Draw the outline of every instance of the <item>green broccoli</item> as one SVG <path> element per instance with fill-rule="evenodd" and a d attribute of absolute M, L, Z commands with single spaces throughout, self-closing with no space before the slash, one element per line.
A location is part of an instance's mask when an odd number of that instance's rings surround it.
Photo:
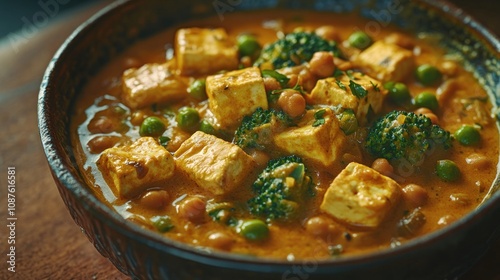
<path fill-rule="evenodd" d="M 255 61 L 254 65 L 259 66 L 265 63 L 270 63 L 276 69 L 299 65 L 310 60 L 315 52 L 322 51 L 332 52 L 336 57 L 340 56 L 340 51 L 335 41 L 328 41 L 313 33 L 303 32 L 296 32 L 288 34 L 284 37 L 266 46 L 261 52 L 259 58 Z"/>
<path fill-rule="evenodd" d="M 365 146 L 372 155 L 385 158 L 389 160 L 398 159 L 406 159 L 412 164 L 418 163 L 422 158 L 425 152 L 429 150 L 433 144 L 441 145 L 445 149 L 450 148 L 452 143 L 450 133 L 439 126 L 433 124 L 429 118 L 422 114 L 418 115 L 412 112 L 400 111 L 392 111 L 375 122 L 369 131 Z"/>
<path fill-rule="evenodd" d="M 271 143 L 273 133 L 283 127 L 291 126 L 292 122 L 291 118 L 282 111 L 277 111 L 273 109 L 265 110 L 259 107 L 250 115 L 243 118 L 242 122 L 235 132 L 233 143 L 243 148 L 254 148 L 262 150 Z"/>
<path fill-rule="evenodd" d="M 268 220 L 288 220 L 297 215 L 305 197 L 312 194 L 312 180 L 310 176 L 306 175 L 306 169 L 300 157 L 294 155 L 290 155 L 268 161 L 267 166 L 258 177 L 252 186 L 255 196 L 247 202 L 250 212 L 255 215 L 264 217 Z"/>

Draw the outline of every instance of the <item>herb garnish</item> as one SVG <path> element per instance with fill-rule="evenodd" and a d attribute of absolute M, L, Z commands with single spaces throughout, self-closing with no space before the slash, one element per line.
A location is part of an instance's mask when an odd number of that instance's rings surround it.
<path fill-rule="evenodd" d="M 315 120 L 312 125 L 314 127 L 316 127 L 324 124 L 325 122 L 324 115 L 326 111 L 325 109 L 323 109 L 316 111 L 314 114 Z"/>
<path fill-rule="evenodd" d="M 345 91 L 347 90 L 345 86 L 340 80 L 336 80 L 336 85 L 337 83 L 338 87 Z"/>
<path fill-rule="evenodd" d="M 368 91 L 362 86 L 358 84 L 352 80 L 350 80 L 350 82 L 349 86 L 351 90 L 351 91 L 356 97 L 361 98 L 365 97 L 368 93 Z"/>

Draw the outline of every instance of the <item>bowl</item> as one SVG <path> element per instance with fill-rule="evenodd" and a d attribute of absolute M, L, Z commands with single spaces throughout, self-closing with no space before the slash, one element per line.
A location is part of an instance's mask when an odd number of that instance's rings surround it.
<path fill-rule="evenodd" d="M 77 166 L 71 142 L 69 128 L 73 103 L 83 86 L 102 66 L 132 43 L 152 35 L 173 24 L 190 18 L 217 14 L 222 20 L 225 13 L 241 10 L 253 10 L 278 8 L 293 9 L 306 9 L 328 11 L 333 14 L 351 12 L 359 13 L 370 20 L 371 28 L 381 28 L 389 22 L 412 32 L 433 32 L 443 35 L 442 46 L 462 54 L 467 68 L 474 73 L 491 97 L 495 107 L 500 105 L 500 44 L 497 38 L 461 10 L 446 2 L 425 0 L 415 1 L 390 1 L 380 0 L 334 1 L 326 0 L 304 1 L 202 1 L 135 0 L 131 1 L 118 1 L 101 11 L 78 28 L 64 43 L 50 62 L 43 78 L 38 101 L 38 114 L 41 139 L 49 166 L 60 193 L 73 219 L 101 254 L 112 262 L 120 271 L 134 279 L 367 279 L 444 279 L 457 277 L 465 272 L 500 234 L 498 219 L 500 212 L 500 185 L 498 175 L 486 200 L 475 210 L 456 222 L 440 230 L 408 242 L 397 248 L 388 249 L 357 256 L 350 256 L 329 260 L 307 261 L 292 261 L 266 260 L 220 252 L 211 252 L 164 238 L 124 219 L 97 198 L 86 183 Z"/>

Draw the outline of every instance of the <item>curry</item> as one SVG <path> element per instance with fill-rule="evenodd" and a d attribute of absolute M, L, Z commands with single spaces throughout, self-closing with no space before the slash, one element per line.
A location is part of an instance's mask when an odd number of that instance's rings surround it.
<path fill-rule="evenodd" d="M 107 64 L 83 90 L 76 104 L 71 127 L 76 157 L 82 172 L 98 197 L 127 219 L 168 238 L 207 249 L 274 259 L 323 259 L 399 246 L 407 241 L 443 228 L 475 209 L 485 197 L 497 173 L 499 132 L 489 97 L 470 72 L 466 71 L 459 56 L 441 49 L 432 35 L 415 36 L 390 26 L 372 34 L 364 32 L 367 21 L 354 15 L 334 15 L 317 12 L 269 11 L 230 14 L 221 21 L 217 18 L 200 19 L 178 25 L 132 46 Z"/>

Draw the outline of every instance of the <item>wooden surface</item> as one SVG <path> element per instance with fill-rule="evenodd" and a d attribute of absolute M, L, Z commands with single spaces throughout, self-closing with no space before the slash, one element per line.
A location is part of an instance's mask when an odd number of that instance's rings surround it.
<path fill-rule="evenodd" d="M 37 125 L 36 110 L 38 90 L 44 70 L 53 54 L 59 46 L 75 27 L 108 2 L 107 0 L 62 16 L 43 27 L 32 26 L 35 30 L 26 30 L 17 37 L 17 42 L 12 36 L 0 41 L 0 121 L 2 128 L 0 135 L 0 178 L 0 225 L 0 279 L 127 279 L 106 259 L 99 254 L 72 220 L 59 195 L 49 171 L 40 142 Z M 15 211 L 15 255 L 15 273 L 9 272 L 7 263 L 9 251 L 8 237 L 11 232 L 7 226 L 7 179 L 8 167 L 15 167 L 16 174 Z M 499 5 L 490 0 L 485 2 L 457 0 L 454 2 L 476 17 L 497 34 L 500 34 Z M 481 260 L 463 279 L 500 279 L 500 240 L 498 240 Z"/>

